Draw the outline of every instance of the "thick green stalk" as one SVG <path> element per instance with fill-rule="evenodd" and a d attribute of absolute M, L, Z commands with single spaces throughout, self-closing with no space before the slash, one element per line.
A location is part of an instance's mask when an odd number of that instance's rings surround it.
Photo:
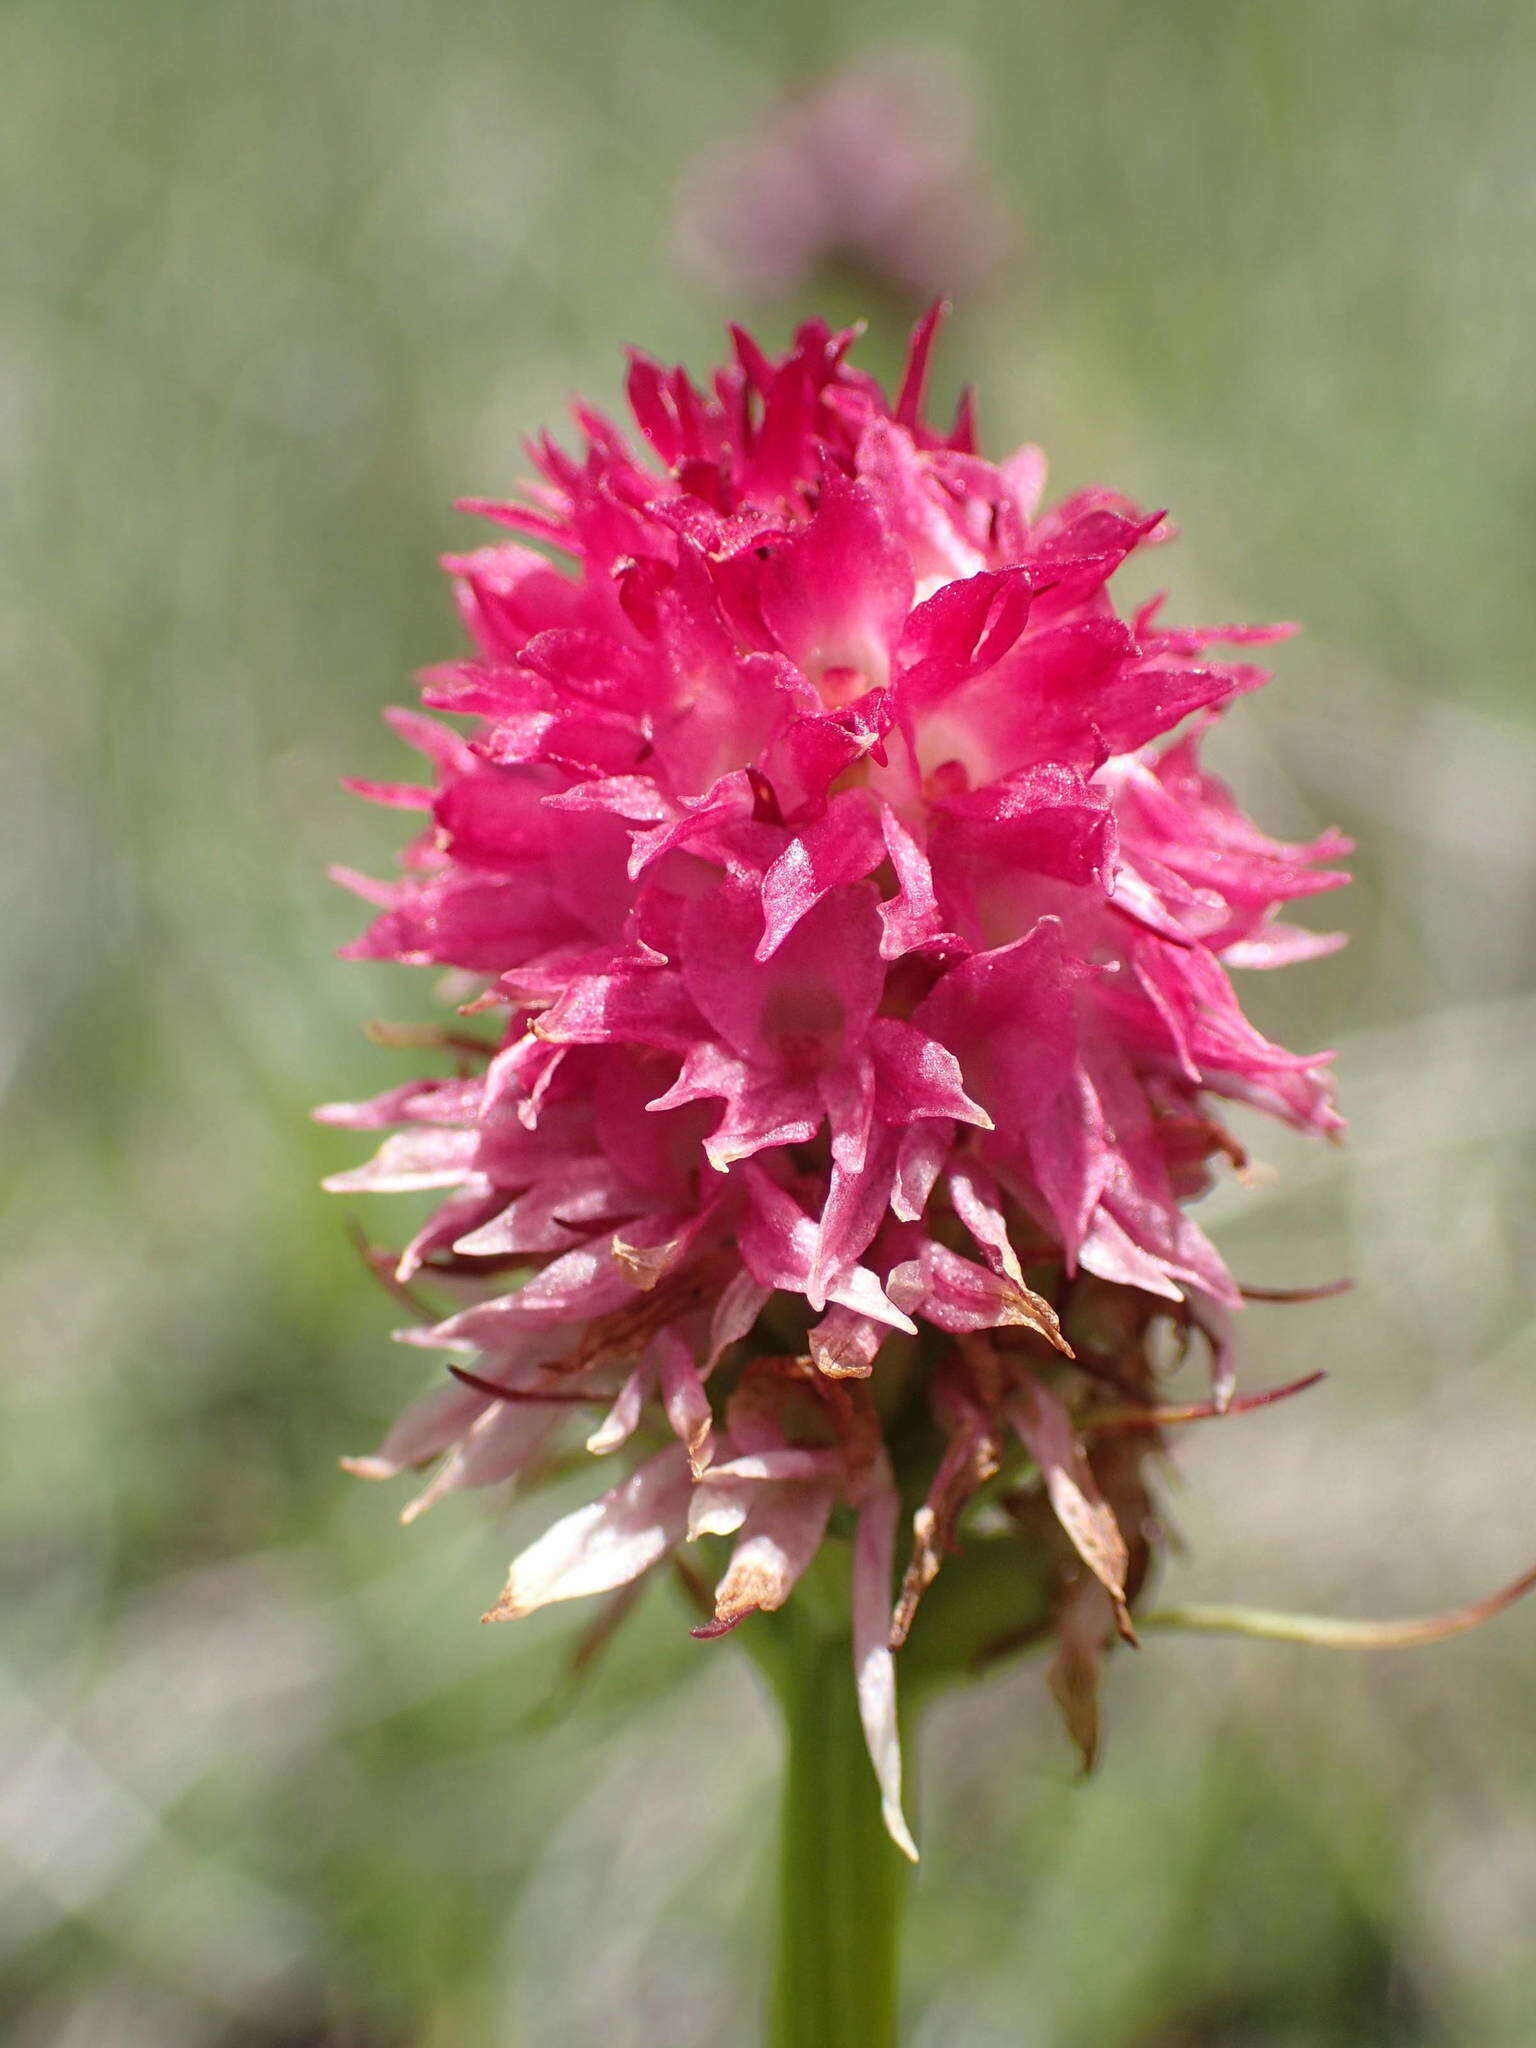
<path fill-rule="evenodd" d="M 769 2048 L 895 2048 L 898 2040 L 898 1935 L 909 1865 L 884 1832 L 877 1789 L 859 1721 L 848 1637 L 801 1628 L 782 1639 L 772 1672 L 786 1724 L 786 1759 L 779 1882 L 779 1928 Z"/>

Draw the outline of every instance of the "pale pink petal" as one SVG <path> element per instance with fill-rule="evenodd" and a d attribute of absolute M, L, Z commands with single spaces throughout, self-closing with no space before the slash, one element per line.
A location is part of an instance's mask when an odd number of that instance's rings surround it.
<path fill-rule="evenodd" d="M 804 1483 L 786 1485 L 760 1495 L 748 1511 L 726 1572 L 717 1585 L 714 1623 L 693 1631 L 700 1636 L 724 1633 L 754 1611 L 774 1611 L 781 1607 L 820 1547 L 835 1496 L 833 1485 Z"/>
<path fill-rule="evenodd" d="M 840 1453 L 830 1450 L 788 1447 L 755 1452 L 741 1452 L 710 1466 L 711 1481 L 775 1481 L 820 1479 L 840 1473 L 843 1464 Z"/>
<path fill-rule="evenodd" d="M 691 1481 L 685 1452 L 673 1445 L 655 1456 L 609 1493 L 562 1518 L 513 1562 L 505 1589 L 486 1620 L 516 1620 L 549 1603 L 610 1591 L 638 1577 L 684 1537 Z"/>
<path fill-rule="evenodd" d="M 1340 932 L 1320 933 L 1277 923 L 1268 926 L 1254 937 L 1233 942 L 1220 950 L 1224 966 L 1245 969 L 1273 969 L 1327 956 L 1341 949 L 1347 942 L 1347 935 Z"/>
<path fill-rule="evenodd" d="M 714 1469 L 696 1480 L 691 1490 L 688 1515 L 687 1540 L 692 1543 L 701 1536 L 734 1534 L 745 1522 L 753 1500 L 762 1489 L 745 1480 L 720 1480 Z"/>
<path fill-rule="evenodd" d="M 874 1490 L 860 1509 L 854 1542 L 852 1585 L 854 1670 L 861 1721 L 880 1792 L 883 1820 L 893 1842 L 912 1862 L 918 1854 L 902 1810 L 902 1763 L 897 1715 L 894 1659 L 889 1645 L 895 1532 L 900 1502 L 893 1485 Z"/>
<path fill-rule="evenodd" d="M 566 1411 L 563 1405 L 538 1406 L 532 1403 L 494 1404 L 463 1434 L 423 1491 L 401 1510 L 401 1521 L 410 1524 L 445 1495 L 506 1480 L 525 1469 L 541 1450 Z"/>
<path fill-rule="evenodd" d="M 364 1166 L 329 1176 L 322 1185 L 331 1192 L 396 1193 L 462 1185 L 473 1173 L 477 1141 L 474 1131 L 416 1128 L 387 1137 L 375 1158 Z"/>
<path fill-rule="evenodd" d="M 619 1448 L 631 1438 L 641 1419 L 644 1402 L 655 1379 L 654 1366 L 647 1360 L 641 1360 L 626 1377 L 606 1415 L 586 1440 L 585 1447 L 589 1454 L 600 1456 Z"/>

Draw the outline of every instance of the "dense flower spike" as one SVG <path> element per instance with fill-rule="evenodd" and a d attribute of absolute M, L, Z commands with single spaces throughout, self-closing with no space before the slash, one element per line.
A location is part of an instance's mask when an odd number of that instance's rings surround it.
<path fill-rule="evenodd" d="M 735 1536 L 705 1635 L 784 1603 L 830 1527 L 852 1534 L 854 1642 L 861 1706 L 892 1832 L 904 1843 L 891 1655 L 981 1486 L 1024 1523 L 1040 1501 L 1059 1525 L 1057 1690 L 1078 1733 L 1092 1723 L 1084 1674 L 1112 1625 L 1125 1632 L 1148 1546 L 1139 1439 L 1084 1435 L 1084 1396 L 1102 1381 L 1153 1403 L 1144 1335 L 1157 1315 L 1209 1334 L 1224 1407 L 1233 1280 L 1185 1206 L 1238 1151 L 1215 1106 L 1238 1100 L 1317 1134 L 1337 1128 L 1321 1060 L 1270 1044 L 1245 1018 L 1227 971 L 1302 959 L 1337 942 L 1275 922 L 1277 905 L 1337 884 L 1338 836 L 1287 846 L 1260 835 L 1198 759 L 1208 725 L 1264 673 L 1209 650 L 1277 639 L 1286 629 L 1166 627 L 1155 604 L 1122 618 L 1108 585 L 1127 557 L 1166 538 L 1165 520 L 1100 489 L 1041 511 L 1044 458 L 1032 447 L 995 466 L 975 452 L 968 405 L 947 435 L 923 422 L 933 315 L 919 328 L 895 403 L 847 361 L 852 335 L 809 323 L 777 362 L 745 335 L 707 388 L 636 355 L 628 393 L 643 445 L 584 408 L 579 455 L 541 439 L 526 499 L 473 506 L 521 537 L 448 560 L 475 654 L 428 672 L 425 703 L 462 721 L 393 714 L 432 779 L 360 790 L 429 819 L 394 883 L 352 882 L 380 911 L 352 954 L 466 970 L 498 1035 L 445 1034 L 472 1069 L 321 1113 L 353 1128 L 399 1127 L 338 1189 L 447 1191 L 399 1265 L 460 1290 L 466 1305 L 407 1339 L 475 1357 L 355 1468 L 377 1477 L 440 1461 L 419 1502 L 526 1471 L 591 1403 L 589 1452 L 639 1447 L 623 1478 L 518 1558 L 495 1616 L 623 1586 L 691 1537 Z M 916 1507 L 912 1560 L 893 1616 L 894 1546 L 902 1498 Z"/>

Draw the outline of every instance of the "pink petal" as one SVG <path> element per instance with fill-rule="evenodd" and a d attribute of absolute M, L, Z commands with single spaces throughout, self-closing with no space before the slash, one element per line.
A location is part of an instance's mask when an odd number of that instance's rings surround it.
<path fill-rule="evenodd" d="M 764 930 L 754 956 L 760 962 L 768 960 L 798 923 L 829 891 L 843 883 L 859 881 L 872 872 L 885 857 L 885 843 L 876 814 L 863 791 L 851 790 L 836 796 L 823 815 L 796 835 L 762 879 Z"/>
<path fill-rule="evenodd" d="M 1001 1191 L 995 1179 L 978 1162 L 961 1155 L 950 1164 L 946 1185 L 958 1216 L 980 1248 L 993 1270 L 1021 1288 L 1025 1284 L 1020 1264 L 1009 1237 Z"/>
<path fill-rule="evenodd" d="M 399 1332 L 400 1341 L 428 1348 L 500 1351 L 528 1331 L 553 1329 L 567 1323 L 576 1324 L 607 1313 L 635 1299 L 635 1290 L 611 1262 L 607 1244 L 600 1239 L 559 1256 L 512 1295 L 503 1296 L 471 1307 L 436 1325 Z"/>
<path fill-rule="evenodd" d="M 743 1270 L 734 1275 L 723 1290 L 712 1313 L 706 1371 L 712 1370 L 729 1347 L 748 1335 L 769 1298 L 771 1290 L 758 1282 L 749 1271 Z"/>
<path fill-rule="evenodd" d="M 538 1023 L 539 1037 L 556 1044 L 595 1044 L 630 1043 L 684 1052 L 699 1036 L 698 1017 L 678 976 L 668 971 L 621 969 L 610 974 L 587 976 L 575 981 Z"/>
<path fill-rule="evenodd" d="M 769 1179 L 751 1162 L 740 1171 L 751 1198 L 742 1216 L 738 1239 L 748 1271 L 764 1286 L 802 1293 L 807 1292 L 817 1241 L 817 1228 L 790 1195 Z M 864 1315 L 916 1335 L 916 1325 L 887 1296 L 873 1273 L 857 1265 L 839 1274 L 828 1286 L 828 1297 Z"/>
<path fill-rule="evenodd" d="M 772 551 L 763 565 L 758 590 L 762 614 L 782 649 L 811 680 L 820 683 L 830 670 L 861 673 L 871 685 L 887 681 L 892 650 L 911 604 L 912 572 L 906 552 L 885 532 L 873 499 L 865 489 L 834 474 L 827 479 L 816 515 L 799 532 Z"/>
<path fill-rule="evenodd" d="M 1022 1328 L 1031 1330 L 1065 1353 L 1068 1349 L 1051 1305 L 1024 1285 L 964 1258 L 940 1244 L 925 1240 L 918 1258 L 895 1267 L 887 1277 L 887 1288 L 893 1301 L 908 1309 L 920 1305 L 924 1318 L 938 1328 L 956 1334 L 968 1334 L 991 1328 Z"/>
<path fill-rule="evenodd" d="M 877 1112 L 884 1121 L 896 1125 L 941 1119 L 972 1124 L 986 1131 L 994 1127 L 991 1116 L 964 1091 L 961 1066 L 953 1051 L 912 1024 L 895 1018 L 877 1017 L 869 1027 L 868 1042 L 873 1060 Z"/>
<path fill-rule="evenodd" d="M 659 1362 L 659 1386 L 668 1421 L 687 1453 L 692 1474 L 697 1478 L 709 1465 L 712 1454 L 713 1413 L 706 1390 L 687 1343 L 677 1331 L 669 1327 L 658 1334 L 653 1347 Z"/>
<path fill-rule="evenodd" d="M 954 1126 L 946 1120 L 911 1124 L 903 1134 L 897 1156 L 895 1180 L 891 1201 L 892 1213 L 901 1221 L 914 1222 L 919 1220 L 946 1161 L 952 1152 L 955 1140 Z"/>

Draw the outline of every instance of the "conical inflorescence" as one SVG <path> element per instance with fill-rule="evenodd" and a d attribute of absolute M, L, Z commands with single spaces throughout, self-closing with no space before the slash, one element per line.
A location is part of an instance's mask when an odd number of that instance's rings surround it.
<path fill-rule="evenodd" d="M 1082 1431 L 1083 1395 L 1150 1399 L 1146 1334 L 1159 1317 L 1210 1336 L 1220 1405 L 1231 1394 L 1225 1323 L 1239 1293 L 1187 1206 L 1240 1151 L 1217 1113 L 1237 1101 L 1316 1134 L 1338 1128 L 1322 1060 L 1275 1046 L 1247 1021 L 1229 973 L 1308 959 L 1337 942 L 1276 921 L 1280 904 L 1338 884 L 1339 837 L 1283 845 L 1257 831 L 1199 759 L 1205 730 L 1265 672 L 1211 652 L 1277 640 L 1286 628 L 1164 626 L 1155 603 L 1122 617 L 1109 592 L 1116 570 L 1169 529 L 1107 489 L 1041 509 L 1045 460 L 1032 446 L 997 464 L 977 454 L 969 403 L 946 434 L 923 422 L 932 317 L 919 328 L 895 402 L 848 361 L 852 336 L 810 323 L 776 361 L 744 334 L 705 388 L 638 355 L 628 377 L 636 435 L 581 407 L 579 453 L 542 438 L 524 498 L 472 506 L 516 537 L 448 561 L 474 652 L 426 674 L 425 706 L 391 720 L 430 768 L 421 783 L 355 786 L 424 820 L 391 882 L 347 878 L 379 911 L 353 955 L 461 970 L 470 992 L 457 1069 L 321 1115 L 390 1136 L 338 1189 L 444 1191 L 397 1269 L 458 1291 L 459 1312 L 403 1335 L 462 1362 L 356 1469 L 378 1477 L 435 1465 L 421 1501 L 522 1473 L 574 1438 L 620 1470 L 608 1492 L 557 1523 L 515 1562 L 495 1616 L 621 1587 L 699 1534 L 734 1538 L 705 1634 L 782 1605 L 831 1529 L 851 1536 L 854 1655 L 863 1718 L 891 1829 L 903 1842 L 892 1652 L 981 1487 L 1022 1523 L 1038 1501 L 1060 1540 L 1057 1683 L 1081 1740 L 1091 1717 L 1080 1678 L 1134 1596 L 1148 1540 L 1138 1441 Z"/>

